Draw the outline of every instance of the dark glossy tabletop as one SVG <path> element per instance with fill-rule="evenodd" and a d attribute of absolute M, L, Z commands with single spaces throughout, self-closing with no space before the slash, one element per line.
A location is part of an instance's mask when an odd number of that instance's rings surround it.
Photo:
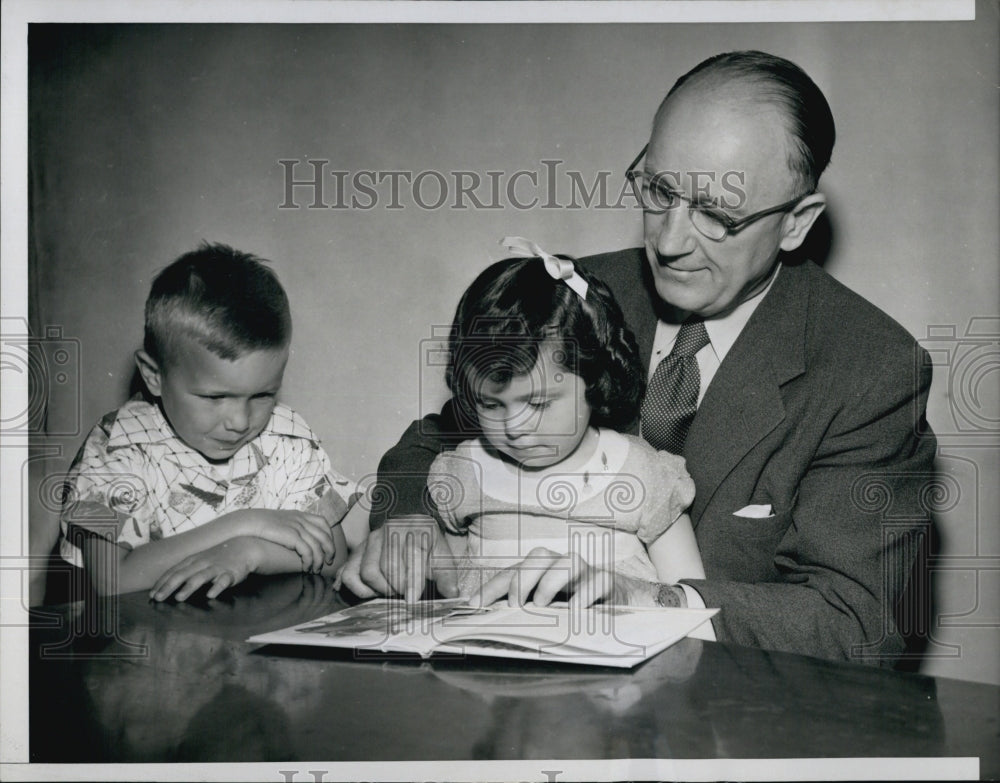
<path fill-rule="evenodd" d="M 247 644 L 247 636 L 311 619 L 343 605 L 340 596 L 320 578 L 299 575 L 248 582 L 226 600 L 207 604 L 153 604 L 141 593 L 122 596 L 102 606 L 79 603 L 35 611 L 30 663 L 30 757 L 32 762 L 166 762 L 314 760 L 362 761 L 513 759 L 733 759 L 799 757 L 980 757 L 980 777 L 1000 777 L 1000 688 L 687 639 L 630 671 L 483 658 L 356 658 L 351 651 Z"/>

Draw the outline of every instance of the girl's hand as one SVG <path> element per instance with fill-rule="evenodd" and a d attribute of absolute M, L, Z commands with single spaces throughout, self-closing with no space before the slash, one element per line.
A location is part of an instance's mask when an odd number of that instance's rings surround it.
<path fill-rule="evenodd" d="M 290 510 L 251 509 L 234 513 L 239 515 L 239 529 L 241 534 L 261 538 L 295 551 L 303 562 L 303 570 L 318 573 L 324 565 L 333 563 L 336 551 L 331 525 L 323 516 L 302 511 Z"/>
<path fill-rule="evenodd" d="M 375 595 L 402 595 L 407 603 L 414 603 L 422 597 L 428 578 L 433 580 L 439 593 L 446 597 L 456 597 L 458 593 L 458 580 L 453 555 L 437 525 L 430 516 L 411 516 L 391 519 L 370 534 L 354 551 L 338 575 L 337 587 L 344 586 L 360 598 L 369 598 Z"/>
<path fill-rule="evenodd" d="M 336 574 L 333 587 L 339 591 L 343 586 L 360 599 L 367 599 L 388 594 L 389 586 L 382 578 L 376 586 L 383 588 L 386 592 L 380 592 L 363 578 L 362 566 L 368 550 L 370 538 L 366 540 L 350 551 L 349 558 Z M 370 534 L 380 540 L 383 534 L 381 528 Z M 369 577 L 369 581 L 374 581 L 374 577 Z"/>
<path fill-rule="evenodd" d="M 536 606 L 547 606 L 560 593 L 568 594 L 570 608 L 584 608 L 602 600 L 616 604 L 651 604 L 650 591 L 652 586 L 642 581 L 591 566 L 577 554 L 561 554 L 543 547 L 537 547 L 522 561 L 491 578 L 478 593 L 470 596 L 469 604 L 487 606 L 506 595 L 510 606 L 522 606 L 531 599 Z"/>
<path fill-rule="evenodd" d="M 165 571 L 150 590 L 150 597 L 156 601 L 163 601 L 173 595 L 177 601 L 184 601 L 200 588 L 207 584 L 211 585 L 206 594 L 207 598 L 214 599 L 224 590 L 241 582 L 258 567 L 259 557 L 258 544 L 250 537 L 236 537 L 187 558 Z"/>

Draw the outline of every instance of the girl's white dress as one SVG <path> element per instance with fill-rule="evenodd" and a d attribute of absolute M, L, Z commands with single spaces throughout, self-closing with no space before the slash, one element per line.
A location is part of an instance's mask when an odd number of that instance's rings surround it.
<path fill-rule="evenodd" d="M 694 499 L 694 486 L 682 457 L 656 450 L 640 438 L 601 428 L 597 448 L 587 464 L 572 472 L 560 472 L 557 467 L 541 470 L 526 469 L 494 456 L 483 439 L 470 440 L 436 458 L 429 473 L 427 488 L 453 551 L 458 554 L 462 594 L 476 590 L 482 582 L 506 567 L 523 561 L 536 546 L 564 553 L 575 552 L 594 567 L 612 568 L 618 573 L 655 581 L 656 573 L 645 547 L 669 528 Z"/>

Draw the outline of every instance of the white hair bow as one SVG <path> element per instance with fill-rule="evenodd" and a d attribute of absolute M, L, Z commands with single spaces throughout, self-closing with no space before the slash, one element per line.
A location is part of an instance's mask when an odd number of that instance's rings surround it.
<path fill-rule="evenodd" d="M 499 243 L 518 257 L 538 257 L 542 260 L 549 275 L 554 279 L 563 281 L 585 301 L 588 290 L 588 284 L 576 271 L 573 262 L 567 259 L 558 258 L 544 250 L 534 242 L 522 237 L 504 237 Z"/>

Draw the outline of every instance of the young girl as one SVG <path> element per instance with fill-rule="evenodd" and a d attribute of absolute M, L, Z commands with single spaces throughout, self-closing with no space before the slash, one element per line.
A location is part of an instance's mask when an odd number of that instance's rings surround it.
<path fill-rule="evenodd" d="M 695 490 L 681 457 L 657 451 L 640 438 L 620 432 L 635 421 L 645 384 L 634 338 L 608 288 L 564 256 L 554 257 L 518 237 L 503 243 L 528 257 L 498 261 L 481 273 L 460 299 L 450 335 L 446 380 L 458 404 L 464 430 L 482 434 L 437 457 L 428 478 L 428 489 L 453 552 L 461 562 L 460 589 L 464 596 L 476 592 L 493 574 L 522 561 L 537 546 L 563 554 L 576 553 L 592 566 L 647 580 L 673 584 L 679 579 L 705 577 L 687 510 Z"/>

